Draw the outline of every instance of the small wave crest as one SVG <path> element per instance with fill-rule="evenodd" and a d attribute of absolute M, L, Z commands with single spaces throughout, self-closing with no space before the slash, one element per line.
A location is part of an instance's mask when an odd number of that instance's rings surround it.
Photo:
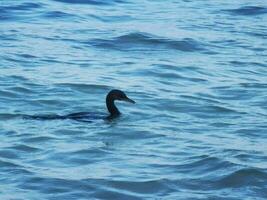
<path fill-rule="evenodd" d="M 60 11 L 49 11 L 51 12 L 47 12 L 43 17 L 51 19 L 57 18 L 55 19 L 65 18 L 72 19 L 76 17 L 76 15 Z"/>
<path fill-rule="evenodd" d="M 265 14 L 267 13 L 267 9 L 266 7 L 254 6 L 245 6 L 235 9 L 230 9 L 222 10 L 229 13 L 230 13 L 234 15 L 245 15 L 243 16 L 258 15 Z"/>
<path fill-rule="evenodd" d="M 39 9 L 43 7 L 43 5 L 39 3 L 22 3 L 22 4 L 7 6 L 3 5 L 5 6 L 0 5 L 0 21 L 16 19 L 19 19 L 19 14 L 21 14 L 27 12 L 27 13 L 34 10 Z"/>
<path fill-rule="evenodd" d="M 64 3 L 75 4 L 82 4 L 97 5 L 102 5 L 100 6 L 107 5 L 111 5 L 115 3 L 123 3 L 126 1 L 120 0 L 106 0 L 102 1 L 98 0 L 53 0 L 55 1 Z"/>
<path fill-rule="evenodd" d="M 167 38 L 164 38 L 152 35 L 145 33 L 132 33 L 128 34 L 112 38 L 113 39 L 99 39 L 91 40 L 85 44 L 87 44 L 102 48 L 108 48 L 118 50 L 137 50 L 150 49 L 154 51 L 157 50 L 167 49 L 171 49 L 183 51 L 188 52 L 192 52 L 205 50 L 204 45 L 197 41 L 191 38 L 185 38 L 181 40 L 175 40 Z"/>
<path fill-rule="evenodd" d="M 222 187 L 242 187 L 250 185 L 255 187 L 258 186 L 263 186 L 264 182 L 266 182 L 267 178 L 267 174 L 266 171 L 254 168 L 243 168 L 245 169 L 240 169 L 230 174 L 219 180 L 218 184 Z"/>
<path fill-rule="evenodd" d="M 22 4 L 11 6 L 2 6 L 0 7 L 1 9 L 5 9 L 7 11 L 14 11 L 25 10 L 23 11 L 27 10 L 30 10 L 38 8 L 41 8 L 42 6 L 41 4 L 37 3 L 22 3 Z"/>

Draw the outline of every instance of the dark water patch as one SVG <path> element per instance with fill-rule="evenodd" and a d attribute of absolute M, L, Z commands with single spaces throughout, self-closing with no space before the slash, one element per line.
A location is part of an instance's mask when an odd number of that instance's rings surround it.
<path fill-rule="evenodd" d="M 21 14 L 23 14 L 28 13 L 37 9 L 39 9 L 43 7 L 43 5 L 39 3 L 22 3 L 22 4 L 7 6 L 0 5 L 0 21 L 3 20 L 3 21 L 14 20 L 20 20 L 21 18 L 20 19 Z"/>
<path fill-rule="evenodd" d="M 112 5 L 118 3 L 124 3 L 127 1 L 119 0 L 53 0 L 55 1 L 64 3 L 75 4 L 83 4 L 94 5 L 105 6 Z"/>
<path fill-rule="evenodd" d="M 240 128 L 234 131 L 237 134 L 243 137 L 247 137 L 251 138 L 258 137 L 260 135 L 261 137 L 266 139 L 265 133 L 266 131 L 266 127 L 260 128 L 261 127 L 253 128 L 249 128 L 243 127 L 245 128 Z"/>
<path fill-rule="evenodd" d="M 235 9 L 230 9 L 222 10 L 223 12 L 227 12 L 233 15 L 238 15 L 249 16 L 253 16 L 258 15 L 265 14 L 267 13 L 267 9 L 266 7 L 256 6 L 245 6 Z"/>
<path fill-rule="evenodd" d="M 264 89 L 263 90 L 267 88 L 267 83 L 258 83 L 254 82 L 256 83 L 240 83 L 240 87 L 242 87 L 248 89 L 253 89 L 259 91 L 260 89 Z"/>
<path fill-rule="evenodd" d="M 18 159 L 19 157 L 19 155 L 13 151 L 11 150 L 0 150 L 0 157 L 3 158 L 14 159 Z"/>
<path fill-rule="evenodd" d="M 7 168 L 11 169 L 16 168 L 20 168 L 21 166 L 10 161 L 2 160 L 0 157 L 0 168 Z"/>
<path fill-rule="evenodd" d="M 9 149 L 13 149 L 17 151 L 26 152 L 30 153 L 37 152 L 41 150 L 40 148 L 34 147 L 28 145 L 22 144 L 18 145 L 15 145 L 11 147 L 7 148 Z"/>
<path fill-rule="evenodd" d="M 236 155 L 235 154 L 235 158 L 236 158 L 244 163 L 250 163 L 250 162 L 257 165 L 257 164 L 261 164 L 262 159 L 263 160 L 267 160 L 267 156 L 261 154 L 257 155 L 256 154 L 255 152 L 250 152 L 246 153 L 240 153 Z M 267 168 L 267 165 L 266 166 Z"/>
<path fill-rule="evenodd" d="M 25 83 L 28 82 L 29 79 L 25 78 L 24 76 L 16 75 L 9 75 L 11 76 L 6 76 L 4 77 L 8 80 L 11 80 L 20 81 Z"/>
<path fill-rule="evenodd" d="M 29 88 L 24 87 L 20 86 L 15 86 L 17 87 L 9 87 L 8 90 L 9 90 L 16 93 L 25 94 L 36 94 L 38 93 L 34 91 L 29 89 Z"/>
<path fill-rule="evenodd" d="M 210 123 L 211 126 L 219 128 L 224 128 L 234 126 L 235 124 L 227 122 L 217 122 L 213 123 Z"/>
<path fill-rule="evenodd" d="M 83 133 L 83 132 L 79 130 L 65 129 L 57 129 L 59 130 L 55 130 L 54 133 L 55 134 L 61 136 L 75 136 L 73 135 L 77 136 L 81 136 Z"/>
<path fill-rule="evenodd" d="M 90 193 L 94 193 L 92 191 L 88 191 L 84 192 L 79 191 L 77 192 L 72 190 L 72 191 L 64 193 L 57 193 L 56 195 L 52 193 L 53 194 L 49 196 L 49 200 L 67 199 L 72 200 L 78 200 L 76 199 L 83 200 L 87 200 L 91 198 L 92 198 L 92 194 Z"/>
<path fill-rule="evenodd" d="M 196 117 L 200 119 L 205 119 L 209 121 L 211 120 L 220 119 L 224 119 L 227 115 L 229 118 L 233 118 L 238 116 L 233 112 L 217 112 L 212 109 L 213 110 L 211 110 L 207 108 L 201 109 L 203 108 L 197 107 L 193 107 L 195 108 L 189 107 L 194 110 L 189 110 L 189 108 L 187 108 L 188 111 L 186 112 L 192 116 Z M 205 113 L 202 112 L 205 111 Z"/>
<path fill-rule="evenodd" d="M 267 55 L 267 53 L 264 52 L 267 50 L 265 47 L 250 47 L 251 50 L 262 54 L 265 55 Z"/>
<path fill-rule="evenodd" d="M 52 99 L 42 99 L 33 101 L 34 102 L 41 105 L 46 106 L 50 106 L 54 107 L 61 106 L 66 106 L 68 105 L 60 100 Z"/>
<path fill-rule="evenodd" d="M 68 62 L 58 60 L 57 58 L 51 58 L 53 57 L 49 58 L 43 58 L 39 60 L 46 63 L 50 63 L 55 64 L 53 63 L 58 64 L 62 64 L 60 65 L 67 64 L 73 64 Z M 51 40 L 51 39 L 52 38 L 48 39 Z"/>
<path fill-rule="evenodd" d="M 57 140 L 57 138 L 50 136 L 33 136 L 35 137 L 25 138 L 21 141 L 28 143 L 33 143 L 35 144 L 38 143 L 36 144 L 40 143 L 49 142 L 55 140 Z"/>
<path fill-rule="evenodd" d="M 166 71 L 164 70 L 172 72 L 177 72 L 178 68 L 180 70 L 181 68 L 177 66 L 168 64 L 153 64 L 152 67 L 154 69 L 162 70 Z"/>
<path fill-rule="evenodd" d="M 134 18 L 128 15 L 120 15 L 112 16 L 114 15 L 106 16 L 90 15 L 89 16 L 93 18 L 94 18 L 103 22 L 112 23 L 116 22 L 119 23 L 124 22 L 128 22 L 134 20 Z"/>
<path fill-rule="evenodd" d="M 99 92 L 105 90 L 109 90 L 110 88 L 109 86 L 103 85 L 86 84 L 74 83 L 60 83 L 55 85 L 58 87 L 70 88 L 72 90 L 81 92 L 86 93 Z"/>
<path fill-rule="evenodd" d="M 101 147 L 97 148 L 92 148 L 88 147 L 88 149 L 84 149 L 75 151 L 59 153 L 49 156 L 49 160 L 57 163 L 60 165 L 75 166 L 88 165 L 94 163 L 101 162 L 104 158 L 108 158 L 112 153 L 108 151 L 105 148 Z"/>
<path fill-rule="evenodd" d="M 202 69 L 202 68 L 195 66 L 184 66 L 176 65 L 178 66 L 167 64 L 154 64 L 152 65 L 153 69 L 155 69 L 165 71 L 169 71 L 173 73 L 182 72 L 180 73 L 186 74 L 190 74 L 191 77 L 200 78 L 200 76 L 203 77 L 203 75 L 212 76 L 212 74 L 208 71 Z"/>
<path fill-rule="evenodd" d="M 9 34 L 2 33 L 0 39 L 4 41 L 11 41 L 9 42 L 14 41 L 19 41 L 17 33 L 7 33 Z M 1 19 L 1 13 L 0 15 L 0 21 Z M 13 46 L 9 44 L 8 46 Z"/>
<path fill-rule="evenodd" d="M 267 37 L 266 30 L 258 30 L 258 32 L 250 31 L 252 32 L 248 31 L 243 33 L 247 33 L 245 34 L 249 35 L 260 38 L 261 39 L 266 39 Z"/>
<path fill-rule="evenodd" d="M 192 82 L 197 84 L 198 83 L 207 83 L 208 81 L 208 80 L 201 78 L 197 77 L 189 76 L 182 75 L 182 73 L 178 73 L 180 72 L 176 69 L 174 73 L 174 70 L 172 73 L 171 71 L 169 72 L 165 70 L 153 70 L 154 69 L 150 70 L 136 72 L 140 75 L 147 76 L 156 77 L 160 78 L 157 80 L 163 83 L 165 83 L 166 82 L 162 81 L 163 79 L 172 80 L 170 79 L 177 80 L 181 83 L 180 81 L 186 81 L 192 83 Z M 183 74 L 185 74 L 184 72 Z"/>
<path fill-rule="evenodd" d="M 108 188 L 103 189 L 105 190 L 96 191 L 92 196 L 97 199 L 120 199 L 137 200 L 141 200 L 144 198 L 138 197 L 136 196 L 138 195 L 130 194 L 128 193 L 130 192 L 118 191 L 114 191 L 114 189 L 109 190 Z"/>
<path fill-rule="evenodd" d="M 205 97 L 197 94 L 193 95 L 186 95 L 182 94 L 181 96 L 180 94 L 181 99 L 183 99 L 187 100 L 188 103 L 192 102 L 191 103 L 194 101 L 195 102 L 202 102 L 206 104 L 208 103 L 213 104 L 219 104 L 220 102 L 220 101 L 212 97 L 207 96 Z"/>
<path fill-rule="evenodd" d="M 10 6 L 0 6 L 0 10 L 3 9 L 3 10 L 14 11 L 27 10 L 31 10 L 39 8 L 42 8 L 43 6 L 42 4 L 38 3 L 22 3 L 22 4 Z"/>
<path fill-rule="evenodd" d="M 82 156 L 87 157 L 85 156 L 91 157 L 91 155 L 96 155 L 94 156 L 100 158 L 97 156 L 102 155 L 104 155 L 108 153 L 112 153 L 106 150 L 108 149 L 106 149 L 102 147 L 99 148 L 83 149 L 71 152 L 70 151 L 70 155 L 78 156 Z"/>
<path fill-rule="evenodd" d="M 5 11 L 3 7 L 0 7 L 0 21 L 6 21 L 14 19 L 15 17 L 11 15 L 8 11 Z"/>
<path fill-rule="evenodd" d="M 30 54 L 16 54 L 17 56 L 28 59 L 32 59 L 39 58 L 35 56 Z"/>
<path fill-rule="evenodd" d="M 71 157 L 68 155 L 62 155 L 66 156 L 68 157 L 62 157 L 59 155 L 57 155 L 49 157 L 50 161 L 49 162 L 50 164 L 53 163 L 53 165 L 64 167 L 66 166 L 70 167 L 71 166 L 86 166 L 90 164 L 94 163 L 94 158 L 90 159 L 85 157 L 86 158 L 80 157 L 75 157 L 71 156 Z"/>
<path fill-rule="evenodd" d="M 6 169 L 5 172 L 10 173 L 12 173 L 12 175 L 17 176 L 34 176 L 35 174 L 29 170 L 27 169 L 25 168 L 27 167 L 24 167 L 22 168 Z M 7 182 L 11 181 L 13 180 L 7 180 Z M 16 182 L 15 180 L 14 182 Z"/>
<path fill-rule="evenodd" d="M 50 19 L 55 19 L 57 20 L 62 18 L 63 19 L 69 19 L 73 20 L 79 16 L 72 14 L 60 11 L 49 11 L 51 12 L 46 12 L 42 17 Z"/>
<path fill-rule="evenodd" d="M 16 54 L 16 57 L 10 56 L 8 57 L 4 57 L 4 60 L 9 61 L 15 63 L 19 63 L 24 65 L 24 68 L 26 64 L 28 68 L 29 67 L 32 67 L 32 60 L 26 59 L 28 58 L 21 59 L 22 57 L 18 55 L 18 57 Z"/>
<path fill-rule="evenodd" d="M 249 100 L 253 98 L 254 96 L 253 91 L 246 90 L 245 88 L 235 87 L 237 86 L 228 87 L 230 86 L 224 87 L 220 87 L 222 86 L 216 87 L 218 86 L 211 88 L 214 92 L 215 96 L 215 98 L 219 99 L 228 100 L 241 100 L 239 99 L 245 100 Z"/>
<path fill-rule="evenodd" d="M 26 169 L 26 167 L 16 164 L 15 164 L 11 161 L 9 162 L 0 160 L 0 166 L 1 172 L 11 175 L 10 174 L 17 176 L 34 176 L 34 173 L 32 172 L 28 169 Z M 15 182 L 17 181 L 13 179 L 8 176 L 2 176 L 1 179 L 1 181 L 5 181 L 6 183 L 11 182 Z"/>
<path fill-rule="evenodd" d="M 224 50 L 226 46 L 230 49 L 235 49 L 236 47 L 240 47 L 246 49 L 251 47 L 248 45 L 246 45 L 241 41 L 233 39 L 223 39 L 225 40 L 215 41 L 211 41 L 211 42 L 215 48 L 221 48 L 219 49 Z"/>
<path fill-rule="evenodd" d="M 246 114 L 246 112 L 243 112 L 236 110 L 233 109 L 225 106 L 219 105 L 221 106 L 217 105 L 212 105 L 207 108 L 211 111 L 209 112 L 220 113 L 227 113 L 231 114 L 229 113 L 236 114 Z"/>
<path fill-rule="evenodd" d="M 47 194 L 47 193 L 52 194 L 63 193 L 75 190 L 76 191 L 81 191 L 91 193 L 91 191 L 95 189 L 95 188 L 85 182 L 78 180 L 72 180 L 56 178 L 52 178 L 46 177 L 48 178 L 42 177 L 38 177 L 33 177 L 25 178 L 25 179 L 24 183 L 18 185 L 19 188 L 29 190 L 34 190 Z"/>
<path fill-rule="evenodd" d="M 15 131 L 5 131 L 0 134 L 4 135 L 9 138 L 16 137 L 17 137 L 17 134 L 19 134 Z M 0 115 L 1 117 L 1 113 Z M 0 119 L 1 119 L 1 118 L 0 117 Z"/>
<path fill-rule="evenodd" d="M 191 38 L 185 38 L 181 40 L 173 40 L 155 36 L 150 34 L 144 33 L 131 33 L 124 35 L 110 39 L 97 39 L 84 43 L 90 45 L 91 45 L 102 48 L 108 48 L 116 50 L 136 50 L 149 49 L 153 51 L 158 51 L 166 49 L 171 49 L 183 51 L 188 52 L 198 52 L 204 50 L 205 50 L 204 45 L 197 41 Z"/>
<path fill-rule="evenodd" d="M 189 114 L 196 117 L 204 119 L 212 119 L 230 117 L 235 117 L 240 115 L 241 114 L 245 114 L 245 112 L 242 112 L 236 109 L 229 108 L 229 106 L 226 106 L 220 103 L 219 105 L 208 105 L 208 102 L 203 101 L 203 103 L 201 103 L 197 101 L 195 102 L 191 101 L 187 101 L 183 102 L 181 101 L 178 103 L 182 103 L 185 105 L 179 105 L 181 106 L 176 105 L 176 109 L 175 110 L 180 113 L 184 113 Z"/>
<path fill-rule="evenodd" d="M 156 195 L 159 196 L 165 195 L 171 192 L 176 191 L 177 191 L 177 187 L 175 190 L 173 186 L 173 181 L 172 181 L 168 179 L 155 179 L 153 180 L 136 181 L 114 180 L 107 181 L 103 180 L 95 180 L 96 183 L 102 185 L 104 190 L 100 190 L 100 192 L 96 192 L 94 195 L 95 197 L 106 196 L 105 193 L 110 194 L 111 191 L 115 191 L 117 192 L 112 194 L 116 196 L 117 198 L 126 196 L 124 195 L 126 194 L 136 198 L 133 199 L 140 199 L 137 197 L 143 197 L 147 196 L 147 197 Z M 91 180 L 87 180 L 91 182 L 93 181 Z"/>
<path fill-rule="evenodd" d="M 28 79 L 25 80 L 28 80 L 24 82 L 24 85 L 32 89 L 32 90 L 35 89 L 39 91 L 41 91 L 45 90 L 47 86 L 45 85 L 39 84 L 33 81 L 29 81 Z"/>
<path fill-rule="evenodd" d="M 166 137 L 166 135 L 164 134 L 151 134 L 151 132 L 143 130 L 144 131 L 137 132 L 138 136 L 137 138 L 135 134 L 131 134 L 131 131 L 124 130 L 120 130 L 120 131 L 115 132 L 111 134 L 110 135 L 110 131 L 107 131 L 99 133 L 100 136 L 105 136 L 105 138 L 110 138 L 114 141 L 132 140 L 137 140 L 152 139 L 156 139 L 162 137 Z M 109 147 L 113 145 L 113 143 L 105 142 L 105 146 Z M 114 123 L 116 123 L 115 119 L 113 122 Z"/>
<path fill-rule="evenodd" d="M 204 155 L 206 156 L 200 156 L 196 158 L 188 159 L 186 160 L 188 161 L 184 161 L 181 163 L 173 164 L 152 164 L 151 167 L 156 168 L 158 168 L 165 171 L 169 171 L 169 173 L 176 173 L 191 174 L 189 175 L 193 177 L 199 176 L 197 177 L 212 176 L 216 176 L 216 174 L 223 173 L 226 169 L 228 170 L 232 168 L 236 167 L 236 165 L 230 162 L 222 160 L 216 157 L 208 156 Z"/>
<path fill-rule="evenodd" d="M 267 165 L 261 162 L 263 160 L 267 160 L 267 156 L 263 154 L 265 153 L 264 152 L 255 150 L 249 150 L 245 151 L 238 149 L 224 149 L 223 152 L 224 157 L 233 158 L 231 157 L 238 159 L 236 160 L 241 161 L 242 166 L 247 164 L 248 162 L 249 164 L 249 166 L 260 166 L 261 169 L 267 169 Z"/>
<path fill-rule="evenodd" d="M 256 62 L 252 62 L 236 61 L 230 61 L 231 64 L 238 67 L 248 66 L 249 67 L 263 67 L 263 68 L 267 67 L 267 64 L 265 63 Z"/>
<path fill-rule="evenodd" d="M 264 187 L 267 180 L 267 175 L 266 171 L 260 169 L 252 168 L 245 168 L 236 171 L 228 175 L 221 179 L 217 182 L 217 186 L 221 187 L 222 188 L 235 188 L 250 187 L 248 186 L 255 187 Z"/>
<path fill-rule="evenodd" d="M 1 98 L 10 99 L 17 98 L 20 96 L 15 92 L 6 91 L 2 90 L 1 92 L 0 90 L 0 94 Z"/>

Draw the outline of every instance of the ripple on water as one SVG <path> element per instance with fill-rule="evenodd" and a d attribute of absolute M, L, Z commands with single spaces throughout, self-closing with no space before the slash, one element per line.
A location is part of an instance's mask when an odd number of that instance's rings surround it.
<path fill-rule="evenodd" d="M 22 189 L 39 191 L 42 193 L 48 194 L 67 193 L 71 192 L 72 190 L 79 191 L 84 191 L 90 193 L 95 188 L 90 185 L 83 182 L 84 181 L 77 180 L 73 180 L 54 178 L 49 178 L 34 176 L 36 177 L 31 177 L 25 178 L 25 180 L 23 184 L 18 184 L 18 187 Z"/>
<path fill-rule="evenodd" d="M 56 137 L 48 136 L 35 136 L 31 137 L 23 139 L 24 142 L 32 144 L 35 144 L 47 142 L 55 140 L 57 140 L 57 139 Z"/>
<path fill-rule="evenodd" d="M 40 151 L 42 149 L 35 147 L 23 144 L 19 144 L 21 145 L 15 145 L 11 147 L 8 148 L 10 149 L 14 149 L 16 151 L 26 152 L 33 153 Z"/>
<path fill-rule="evenodd" d="M 16 93 L 25 94 L 23 95 L 28 94 L 36 94 L 36 92 L 26 87 L 20 86 L 17 86 L 13 87 L 9 87 L 8 90 L 14 91 Z"/>
<path fill-rule="evenodd" d="M 252 187 L 258 187 L 263 189 L 266 186 L 264 181 L 262 181 L 267 179 L 267 172 L 263 170 L 255 168 L 244 168 L 233 172 L 233 173 L 227 175 L 220 179 L 217 183 L 218 187 L 225 188 L 233 188 Z"/>
<path fill-rule="evenodd" d="M 52 12 L 47 12 L 42 16 L 45 18 L 53 19 L 54 18 L 58 19 L 63 18 L 67 18 L 72 19 L 76 17 L 75 15 L 64 12 L 58 11 L 50 11 Z"/>
<path fill-rule="evenodd" d="M 266 55 L 266 6 L 260 1 L 192 1 L 78 0 L 64 0 L 14 1 L 10 0 L 0 2 L 0 50 L 1 54 L 0 71 L 0 175 L 1 186 L 0 199 L 47 199 L 51 200 L 68 199 L 221 199 L 237 200 L 244 199 L 267 199 L 266 133 L 267 127 L 266 80 L 267 74 Z M 53 120 L 55 115 L 65 115 L 78 112 L 88 112 L 95 116 L 106 117 L 105 98 L 108 91 L 113 88 L 125 90 L 128 96 L 136 101 L 136 105 L 130 105 L 123 102 L 115 102 L 122 113 L 121 117 L 113 121 L 90 119 L 90 123 L 71 120 Z M 34 120 L 28 116 L 41 116 Z"/>
<path fill-rule="evenodd" d="M 192 157 L 192 161 L 187 160 L 187 163 L 179 165 L 176 169 L 181 173 L 189 173 L 196 177 L 215 177 L 216 175 L 225 173 L 225 169 L 230 170 L 236 167 L 236 165 L 235 164 L 228 161 L 225 161 L 219 158 L 205 155 L 201 155 L 203 156 L 196 157 Z"/>
<path fill-rule="evenodd" d="M 103 90 L 110 90 L 110 87 L 105 85 L 88 84 L 76 83 L 60 83 L 55 86 L 59 87 L 70 88 L 71 90 L 87 93 L 91 93 L 93 91 L 99 92 Z"/>
<path fill-rule="evenodd" d="M 39 3 L 20 3 L 22 4 L 9 6 L 4 5 L 0 5 L 0 21 L 18 20 L 22 20 L 22 18 L 21 16 L 32 13 L 36 10 L 41 10 L 39 9 L 43 8 L 43 5 Z"/>
<path fill-rule="evenodd" d="M 258 15 L 267 14 L 267 9 L 266 7 L 256 6 L 245 6 L 235 9 L 227 9 L 222 11 L 227 12 L 233 15 L 238 15 L 249 16 L 253 16 Z"/>
<path fill-rule="evenodd" d="M 124 3 L 127 1 L 123 0 L 101 0 L 103 1 L 95 0 L 53 0 L 55 1 L 64 3 L 75 4 L 83 4 L 94 5 L 105 6 L 112 5 L 116 3 Z"/>
<path fill-rule="evenodd" d="M 85 42 L 85 44 L 90 45 L 97 47 L 123 51 L 126 50 L 140 50 L 149 49 L 153 51 L 171 49 L 183 51 L 188 52 L 200 52 L 204 50 L 206 50 L 205 49 L 204 45 L 200 42 L 195 40 L 191 38 L 185 38 L 181 40 L 175 40 L 164 38 L 159 37 L 146 33 L 130 33 L 128 34 L 109 39 L 99 39 L 91 40 L 87 42 Z"/>

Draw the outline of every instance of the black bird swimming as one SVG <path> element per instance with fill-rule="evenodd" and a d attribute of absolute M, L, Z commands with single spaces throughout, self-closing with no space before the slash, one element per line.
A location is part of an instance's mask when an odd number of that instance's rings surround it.
<path fill-rule="evenodd" d="M 115 105 L 114 101 L 116 100 L 130 102 L 130 103 L 134 103 L 136 102 L 129 98 L 128 98 L 126 94 L 122 91 L 118 90 L 111 90 L 106 97 L 106 105 L 108 110 L 110 114 L 110 115 L 107 117 L 112 118 L 116 117 L 120 115 L 120 113 L 118 109 Z"/>
<path fill-rule="evenodd" d="M 133 103 L 135 103 L 135 101 L 129 98 L 123 91 L 114 89 L 109 92 L 106 97 L 106 106 L 109 112 L 109 116 L 103 118 L 109 120 L 117 117 L 121 114 L 114 102 L 117 100 L 119 101 L 123 101 Z M 98 119 L 100 118 L 96 116 L 92 116 L 92 113 L 86 112 L 80 112 L 78 113 L 74 113 L 66 115 L 46 115 L 36 116 L 38 115 L 33 116 L 25 115 L 24 118 L 32 119 L 47 120 L 66 119 L 71 119 L 79 121 L 83 121 L 90 122 L 92 118 Z"/>

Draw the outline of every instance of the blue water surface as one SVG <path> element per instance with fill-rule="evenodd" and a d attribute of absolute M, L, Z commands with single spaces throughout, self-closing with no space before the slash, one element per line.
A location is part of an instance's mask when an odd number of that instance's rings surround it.
<path fill-rule="evenodd" d="M 262 200 L 267 199 L 267 25 L 267 0 L 248 1 L 209 0 L 60 0 L 1 0 L 0 5 L 0 200 L 117 199 L 165 199 L 169 200 L 186 199 L 227 199 L 231 200 L 252 199 Z M 96 119 L 87 123 L 70 119 L 60 120 L 38 120 L 22 117 L 28 115 L 65 115 L 76 112 L 90 112 L 106 116 L 105 97 L 108 91 L 115 88 L 125 91 L 129 97 L 136 101 L 135 105 L 120 102 L 116 103 L 123 115 L 119 118 L 111 121 Z"/>

